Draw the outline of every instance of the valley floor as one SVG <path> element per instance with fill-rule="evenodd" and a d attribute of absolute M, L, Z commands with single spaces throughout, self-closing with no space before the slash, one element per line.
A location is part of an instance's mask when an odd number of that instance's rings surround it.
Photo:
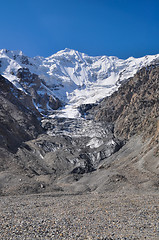
<path fill-rule="evenodd" d="M 119 193 L 107 193 L 101 194 L 93 192 L 94 193 L 79 195 L 67 195 L 55 193 L 47 193 L 47 194 L 0 197 L 0 239 L 31 239 L 29 240 L 38 239 L 88 239 L 108 239 L 106 240 L 123 239 L 127 240 L 134 239 L 141 239 L 155 240 L 159 239 L 159 194 L 156 192 L 151 192 L 139 193 L 135 192 Z"/>

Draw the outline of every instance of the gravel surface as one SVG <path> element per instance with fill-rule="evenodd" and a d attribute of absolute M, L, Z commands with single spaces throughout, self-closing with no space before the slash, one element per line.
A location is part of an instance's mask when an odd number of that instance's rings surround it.
<path fill-rule="evenodd" d="M 0 200 L 0 239 L 31 239 L 29 240 L 38 239 L 82 239 L 90 239 L 94 240 L 99 239 L 107 240 L 122 239 L 126 240 L 135 239 L 149 239 L 147 240 L 159 239 L 159 194 L 156 193 L 124 194 L 107 193 L 103 194 L 92 193 L 84 195 L 56 195 L 52 193 L 50 193 L 43 195 L 33 195 L 1 197 Z"/>

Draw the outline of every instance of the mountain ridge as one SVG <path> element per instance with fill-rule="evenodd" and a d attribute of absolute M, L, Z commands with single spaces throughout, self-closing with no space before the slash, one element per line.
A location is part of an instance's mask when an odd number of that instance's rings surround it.
<path fill-rule="evenodd" d="M 156 61 L 159 62 L 159 55 L 151 55 L 136 59 L 132 57 L 124 60 L 111 56 L 102 56 L 90 57 L 87 55 L 71 49 L 64 49 L 46 58 L 42 57 L 38 57 L 30 58 L 26 56 L 20 51 L 14 51 L 0 50 L 0 74 L 7 78 L 10 81 L 18 88 L 31 95 L 34 101 L 34 94 L 37 95 L 35 103 L 37 110 L 43 114 L 49 114 L 51 113 L 55 114 L 54 110 L 63 107 L 58 115 L 64 117 L 80 117 L 78 109 L 79 106 L 84 103 L 94 103 L 111 94 L 118 89 L 122 82 L 131 77 L 140 69 L 151 64 Z M 27 81 L 20 78 L 19 72 L 27 72 L 27 78 L 31 79 Z M 59 103 L 57 104 L 53 101 L 50 102 L 49 99 L 53 99 Z M 45 98 L 45 104 L 40 102 Z M 37 76 L 35 81 L 35 76 Z"/>

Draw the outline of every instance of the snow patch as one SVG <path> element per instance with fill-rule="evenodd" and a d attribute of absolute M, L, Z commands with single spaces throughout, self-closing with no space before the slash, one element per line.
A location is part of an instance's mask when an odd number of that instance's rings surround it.
<path fill-rule="evenodd" d="M 96 138 L 92 138 L 87 145 L 88 146 L 91 148 L 98 148 L 99 147 L 104 143 L 103 140 L 99 139 L 95 137 Z"/>

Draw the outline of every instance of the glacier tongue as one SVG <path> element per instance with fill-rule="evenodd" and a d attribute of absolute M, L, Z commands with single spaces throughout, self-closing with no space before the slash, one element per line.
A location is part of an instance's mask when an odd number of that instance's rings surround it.
<path fill-rule="evenodd" d="M 42 112 L 47 112 L 47 114 L 52 114 L 52 117 L 55 116 L 70 118 L 75 118 L 79 117 L 78 107 L 82 104 L 94 103 L 111 94 L 116 91 L 123 81 L 133 76 L 140 69 L 153 63 L 154 62 L 159 60 L 159 55 L 147 56 L 136 59 L 132 57 L 125 60 L 119 59 L 117 57 L 105 56 L 92 57 L 74 50 L 68 49 L 62 50 L 51 56 L 46 58 L 37 56 L 39 57 L 30 58 L 26 56 L 20 51 L 10 51 L 3 49 L 0 52 L 0 74 L 2 75 L 14 84 L 18 88 L 29 94 L 34 89 L 36 92 L 36 97 L 40 98 L 50 99 L 49 96 L 55 100 L 58 99 L 64 103 L 65 107 L 53 114 L 53 110 L 52 106 L 49 102 L 42 105 L 37 104 L 37 109 Z M 39 80 L 35 79 L 32 83 L 30 79 L 20 79 L 18 74 L 21 68 L 24 71 L 38 76 Z M 30 81 L 28 85 L 28 81 Z"/>

